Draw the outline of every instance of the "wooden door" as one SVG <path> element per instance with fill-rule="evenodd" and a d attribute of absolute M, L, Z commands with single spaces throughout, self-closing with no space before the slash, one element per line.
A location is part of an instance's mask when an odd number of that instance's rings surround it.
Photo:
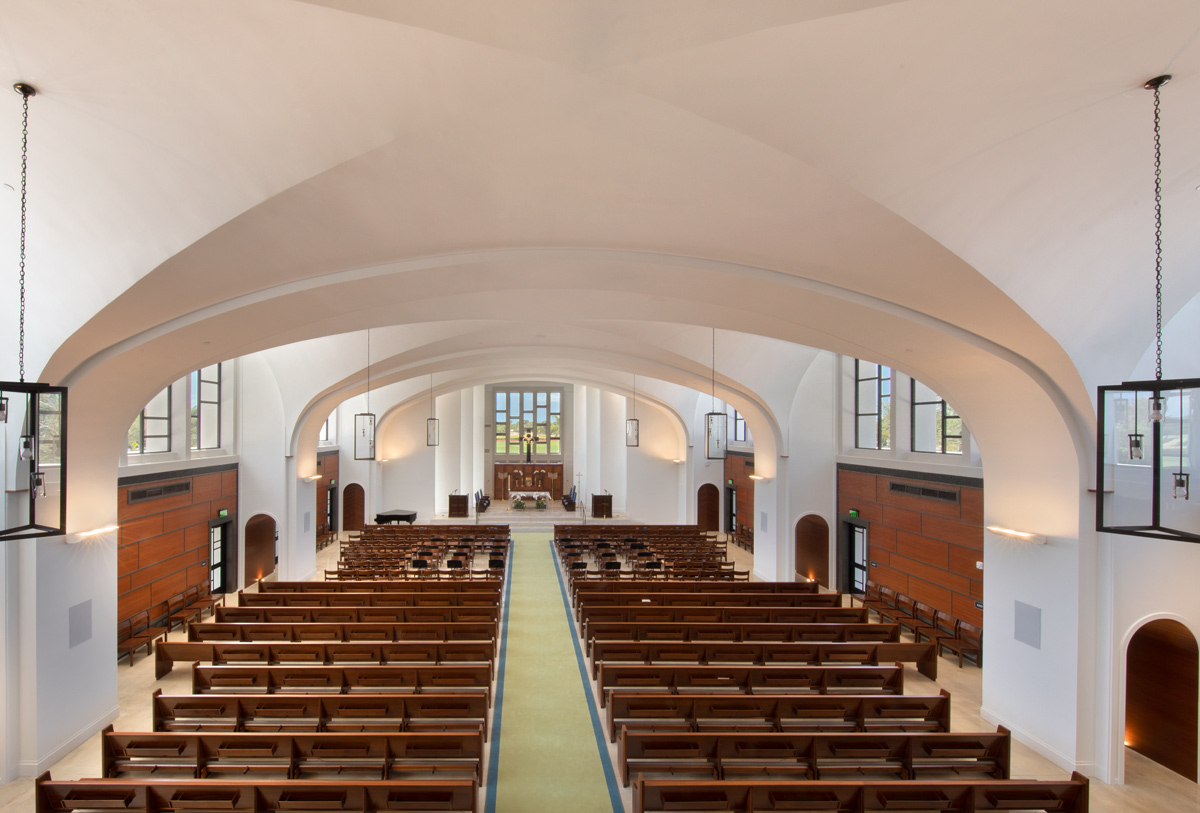
<path fill-rule="evenodd" d="M 343 488 L 343 530 L 348 531 L 361 531 L 365 524 L 365 493 L 363 487 L 356 483 L 352 483 Z"/>
<path fill-rule="evenodd" d="M 822 587 L 828 587 L 829 553 L 829 527 L 824 519 L 816 515 L 806 515 L 798 521 L 795 530 L 795 569 L 797 582 L 814 578 Z"/>
<path fill-rule="evenodd" d="M 1125 743 L 1132 749 L 1193 781 L 1197 781 L 1198 738 L 1198 708 L 1200 652 L 1195 638 L 1184 624 L 1168 619 L 1159 619 L 1148 623 L 1139 629 L 1130 641 L 1127 652 Z"/>
<path fill-rule="evenodd" d="M 697 523 L 701 531 L 712 532 L 720 531 L 720 492 L 716 485 L 710 483 L 702 485 L 698 490 L 697 497 Z"/>

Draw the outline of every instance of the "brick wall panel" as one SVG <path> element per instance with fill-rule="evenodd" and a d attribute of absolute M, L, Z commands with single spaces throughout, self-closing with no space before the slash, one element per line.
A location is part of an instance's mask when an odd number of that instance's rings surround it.
<path fill-rule="evenodd" d="M 183 593 L 187 586 L 187 575 L 185 570 L 180 570 L 156 581 L 151 585 L 152 593 L 152 600 L 156 603 L 165 603 L 178 594 Z"/>
<path fill-rule="evenodd" d="M 881 549 L 872 546 L 869 551 L 869 562 L 874 562 L 880 566 L 891 567 L 891 552 Z"/>
<path fill-rule="evenodd" d="M 145 568 L 165 560 L 179 555 L 184 552 L 184 532 L 180 530 L 140 542 L 138 546 L 139 550 L 139 568 Z"/>
<path fill-rule="evenodd" d="M 955 592 L 969 595 L 970 581 L 967 577 L 911 559 L 907 559 L 897 553 L 891 556 L 890 563 L 892 567 L 906 572 L 913 576 L 941 585 Z"/>
<path fill-rule="evenodd" d="M 186 554 L 181 554 L 154 563 L 131 574 L 131 587 L 135 589 L 141 587 L 149 585 L 163 578 L 179 572 L 185 570 L 187 566 L 187 559 Z"/>
<path fill-rule="evenodd" d="M 876 495 L 876 476 L 872 474 L 848 471 L 838 471 L 838 486 L 839 494 L 860 500 L 868 500 L 872 502 L 878 502 Z"/>
<path fill-rule="evenodd" d="M 179 494 L 160 498 L 147 500 L 130 505 L 127 500 L 128 488 L 124 488 L 119 500 L 118 507 L 118 520 L 122 523 L 129 519 L 162 513 L 169 510 L 191 504 L 192 498 L 190 493 Z M 150 487 L 161 483 L 148 483 L 130 487 L 136 489 Z M 179 482 L 179 477 L 162 481 L 163 484 Z"/>
<path fill-rule="evenodd" d="M 953 612 L 953 598 L 958 595 L 945 587 L 913 576 L 908 579 L 908 595 L 915 600 L 946 612 Z"/>
<path fill-rule="evenodd" d="M 237 494 L 238 476 L 237 470 L 231 470 L 229 471 L 221 472 L 221 495 L 224 497 L 231 497 L 236 498 Z"/>
<path fill-rule="evenodd" d="M 926 514 L 931 514 L 958 519 L 960 515 L 960 507 L 958 503 L 951 503 L 933 499 L 891 492 L 890 487 L 891 482 L 908 483 L 923 486 L 928 486 L 932 484 L 916 481 L 911 481 L 880 476 L 878 480 L 876 495 L 876 501 L 885 504 Z"/>
<path fill-rule="evenodd" d="M 123 594 L 118 597 L 118 617 L 122 620 L 127 619 L 134 614 L 149 608 L 151 604 L 151 590 L 149 586 Z"/>
<path fill-rule="evenodd" d="M 949 570 L 974 580 L 982 579 L 982 570 L 977 568 L 976 563 L 983 560 L 982 552 L 969 548 L 953 544 L 948 546 Z"/>
<path fill-rule="evenodd" d="M 882 508 L 884 524 L 903 530 L 918 534 L 922 532 L 922 515 L 918 512 L 899 508 L 885 504 Z"/>
<path fill-rule="evenodd" d="M 121 521 L 118 541 L 121 546 L 130 545 L 142 540 L 156 536 L 163 532 L 162 514 L 157 514 L 128 521 Z"/>
<path fill-rule="evenodd" d="M 192 493 L 192 503 L 206 502 L 223 496 L 221 483 L 222 473 L 218 473 L 200 475 L 193 478 Z"/>
<path fill-rule="evenodd" d="M 982 551 L 983 547 L 983 529 L 980 525 L 948 519 L 943 517 L 925 515 L 922 517 L 921 528 L 917 531 L 926 536 L 969 547 Z"/>
<path fill-rule="evenodd" d="M 954 597 L 953 608 L 950 612 L 954 617 L 972 624 L 983 629 L 983 615 L 981 610 L 975 607 L 975 599 L 969 597 L 956 594 Z"/>
<path fill-rule="evenodd" d="M 210 511 L 209 503 L 205 502 L 173 510 L 166 513 L 163 518 L 164 531 L 171 531 L 200 523 L 207 523 Z"/>
<path fill-rule="evenodd" d="M 184 529 L 185 537 L 185 541 L 184 546 L 185 550 L 206 549 L 209 542 L 209 528 L 207 522 L 199 524 L 191 525 Z"/>
<path fill-rule="evenodd" d="M 881 549 L 887 551 L 897 551 L 897 530 L 882 524 L 873 522 L 870 527 L 868 539 L 870 551 Z"/>
<path fill-rule="evenodd" d="M 903 531 L 897 531 L 897 552 L 902 555 L 937 567 L 946 570 L 948 565 L 948 544 L 939 540 L 929 538 Z"/>
<path fill-rule="evenodd" d="M 907 594 L 909 580 L 907 574 L 887 566 L 881 565 L 874 567 L 868 565 L 867 578 L 902 594 Z"/>
<path fill-rule="evenodd" d="M 960 492 L 960 505 L 961 509 L 960 518 L 965 521 L 977 524 L 982 526 L 984 521 L 984 502 L 983 489 L 963 487 Z"/>
<path fill-rule="evenodd" d="M 139 545 L 127 545 L 118 547 L 118 574 L 127 574 L 132 572 L 138 568 L 139 549 Z"/>

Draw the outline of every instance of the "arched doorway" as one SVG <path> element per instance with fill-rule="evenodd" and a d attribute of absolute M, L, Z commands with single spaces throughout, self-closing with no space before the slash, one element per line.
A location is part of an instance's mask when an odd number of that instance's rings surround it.
<path fill-rule="evenodd" d="M 362 531 L 365 524 L 365 493 L 363 487 L 356 483 L 351 483 L 343 489 L 343 531 Z"/>
<path fill-rule="evenodd" d="M 819 516 L 810 514 L 803 517 L 798 521 L 795 530 L 795 561 L 796 581 L 814 579 L 823 587 L 828 587 L 829 555 L 829 527 L 826 521 Z"/>
<path fill-rule="evenodd" d="M 697 495 L 697 523 L 701 531 L 712 532 L 720 531 L 720 492 L 716 485 L 708 483 L 699 487 Z"/>
<path fill-rule="evenodd" d="M 276 537 L 276 522 L 273 517 L 263 514 L 256 514 L 248 520 L 244 530 L 245 552 L 245 576 L 244 587 L 253 584 L 257 579 L 264 578 L 275 571 Z"/>
<path fill-rule="evenodd" d="M 1174 620 L 1159 619 L 1143 625 L 1130 640 L 1126 655 L 1127 678 L 1126 683 L 1125 740 L 1128 747 L 1195 782 L 1197 778 L 1198 742 L 1198 702 L 1200 654 L 1196 640 L 1186 626 Z"/>

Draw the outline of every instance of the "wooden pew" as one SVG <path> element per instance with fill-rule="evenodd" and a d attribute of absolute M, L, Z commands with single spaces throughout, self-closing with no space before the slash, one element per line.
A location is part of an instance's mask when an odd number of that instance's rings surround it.
<path fill-rule="evenodd" d="M 776 608 L 807 607 L 841 607 L 841 595 L 836 593 L 698 592 L 668 592 L 640 591 L 594 592 L 581 589 L 576 600 L 577 610 L 585 608 L 643 606 L 650 607 L 753 607 Z"/>
<path fill-rule="evenodd" d="M 624 641 L 695 642 L 757 642 L 761 643 L 816 642 L 900 642 L 900 628 L 898 624 L 861 623 L 769 624 L 702 624 L 661 622 L 627 623 L 591 622 L 588 627 L 589 636 L 585 643 L 589 649 L 594 640 Z"/>
<path fill-rule="evenodd" d="M 192 694 L 242 692 L 274 694 L 321 692 L 339 694 L 362 692 L 369 693 L 444 692 L 473 692 L 485 695 L 491 704 L 491 669 L 486 666 L 203 666 L 197 663 L 193 665 Z"/>
<path fill-rule="evenodd" d="M 167 696 L 157 689 L 152 698 L 153 731 L 351 732 L 440 731 L 479 731 L 486 742 L 488 699 L 481 695 L 454 693 L 327 695 L 282 694 L 194 695 Z"/>
<path fill-rule="evenodd" d="M 499 626 L 494 622 L 453 622 L 437 623 L 383 622 L 286 623 L 262 621 L 258 622 L 209 622 L 189 625 L 188 641 L 226 642 L 230 643 L 242 641 L 335 641 L 358 642 L 446 641 L 495 642 Z"/>
<path fill-rule="evenodd" d="M 847 623 L 866 623 L 868 611 L 864 608 L 802 607 L 783 608 L 643 607 L 582 607 L 580 611 L 580 628 L 584 639 L 590 638 L 590 625 L 593 621 L 609 623 L 697 623 L 776 624 Z"/>
<path fill-rule="evenodd" d="M 239 593 L 238 607 L 268 607 L 272 606 L 295 607 L 404 607 L 422 608 L 427 607 L 497 607 L 501 604 L 499 592 L 488 591 L 480 593 L 468 592 L 355 592 L 251 593 Z"/>
<path fill-rule="evenodd" d="M 689 781 L 638 779 L 633 786 L 633 813 L 653 813 L 657 811 L 716 809 L 735 811 L 811 810 L 832 813 L 872 813 L 902 809 L 921 809 L 945 811 L 987 811 L 1008 809 L 1088 813 L 1088 779 L 1075 771 L 1068 781 L 1003 780 L 973 781 L 846 782 L 830 781 Z"/>
<path fill-rule="evenodd" d="M 870 666 L 779 666 L 759 667 L 737 666 L 657 666 L 614 664 L 602 664 L 597 682 L 601 695 L 601 707 L 606 706 L 608 692 L 616 689 L 646 692 L 659 691 L 677 694 L 688 692 L 711 693 L 715 691 L 743 693 L 856 693 L 903 694 L 903 669 L 901 664 Z"/>
<path fill-rule="evenodd" d="M 936 681 L 938 660 L 936 645 L 929 643 L 816 642 L 781 643 L 769 642 L 641 642 L 593 640 L 590 647 L 593 679 L 597 677 L 602 664 L 610 663 L 726 665 L 743 664 L 762 666 L 847 663 L 870 664 L 901 662 L 914 663 L 921 674 Z"/>
<path fill-rule="evenodd" d="M 618 730 L 623 726 L 632 731 L 683 731 L 833 732 L 950 731 L 951 697 L 945 690 L 934 696 L 894 695 L 793 695 L 692 694 L 674 695 L 616 690 L 609 694 L 606 708 L 607 730 L 610 742 L 616 742 Z"/>
<path fill-rule="evenodd" d="M 327 665 L 422 665 L 463 664 L 488 665 L 490 675 L 494 674 L 495 646 L 491 641 L 435 643 L 424 642 L 378 643 L 266 643 L 244 642 L 231 643 L 169 642 L 160 643 L 155 652 L 155 676 L 160 679 L 170 672 L 175 662 L 199 662 L 217 665 L 247 664 L 282 665 L 290 664 Z"/>
<path fill-rule="evenodd" d="M 579 591 L 600 593 L 655 592 L 679 592 L 696 593 L 719 592 L 786 594 L 791 593 L 800 593 L 811 594 L 819 592 L 819 585 L 815 582 L 740 582 L 669 580 L 658 582 L 614 580 L 608 581 L 585 582 L 578 585 Z M 573 605 L 578 606 L 577 595 L 573 599 Z"/>
<path fill-rule="evenodd" d="M 92 811 L 119 808 L 136 813 L 156 813 L 175 810 L 223 810 L 262 813 L 303 810 L 352 810 L 368 813 L 399 810 L 436 810 L 454 813 L 478 813 L 477 788 L 470 779 L 429 781 L 407 780 L 342 782 L 257 780 L 165 780 L 99 779 L 72 781 L 56 781 L 46 772 L 37 778 L 35 786 L 36 813 L 53 813 L 66 810 Z"/>
<path fill-rule="evenodd" d="M 785 779 L 828 780 L 851 774 L 857 779 L 955 779 L 962 775 L 982 774 L 984 778 L 1009 779 L 1011 771 L 1011 740 L 1009 731 L 1001 725 L 995 733 L 746 733 L 709 733 L 631 732 L 622 728 L 619 735 L 617 767 L 625 787 L 629 787 L 631 774 L 688 774 L 705 779 Z"/>
<path fill-rule="evenodd" d="M 498 623 L 502 609 L 498 606 L 478 607 L 359 607 L 358 617 L 365 622 L 382 623 L 428 623 L 479 622 Z M 223 623 L 252 622 L 314 623 L 317 618 L 330 619 L 342 617 L 339 613 L 349 608 L 341 608 L 286 606 L 218 607 L 216 620 Z M 338 621 L 328 621 L 324 623 L 346 623 Z"/>
<path fill-rule="evenodd" d="M 257 581 L 257 594 L 274 593 L 312 593 L 353 592 L 358 593 L 401 592 L 478 593 L 500 592 L 503 588 L 503 579 L 498 578 L 489 580 L 482 580 L 431 582 L 409 581 L 391 582 L 374 580 L 359 582 L 346 580 L 335 582 L 305 581 Z M 243 593 L 239 591 L 239 598 L 243 595 L 254 595 L 254 593 Z"/>
<path fill-rule="evenodd" d="M 174 773 L 200 779 L 231 773 L 280 774 L 287 779 L 304 779 L 323 772 L 365 773 L 380 780 L 414 778 L 413 774 L 465 773 L 479 785 L 484 743 L 481 732 L 433 733 L 428 732 L 316 733 L 115 732 L 110 724 L 104 731 L 101 738 L 102 774 L 105 778 L 132 777 L 151 773 L 164 776 Z"/>

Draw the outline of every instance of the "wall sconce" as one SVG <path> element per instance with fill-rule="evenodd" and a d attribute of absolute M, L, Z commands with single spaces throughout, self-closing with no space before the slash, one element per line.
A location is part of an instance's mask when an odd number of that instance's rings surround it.
<path fill-rule="evenodd" d="M 314 482 L 321 480 L 322 475 L 318 474 L 314 474 L 305 478 L 307 481 Z"/>
<path fill-rule="evenodd" d="M 1016 541 L 1028 544 L 1047 544 L 1047 538 L 1043 535 L 1026 532 L 995 526 L 987 526 L 986 530 L 996 535 Z"/>
<path fill-rule="evenodd" d="M 676 458 L 672 460 L 673 463 L 678 464 L 683 464 L 684 460 L 677 458 Z"/>
<path fill-rule="evenodd" d="M 767 478 L 759 475 L 752 474 L 747 476 L 750 478 L 748 479 L 756 481 L 761 481 Z"/>
<path fill-rule="evenodd" d="M 88 541 L 95 537 L 115 532 L 119 530 L 119 525 L 112 525 L 76 534 L 68 534 L 63 538 L 67 544 L 77 544 Z"/>

